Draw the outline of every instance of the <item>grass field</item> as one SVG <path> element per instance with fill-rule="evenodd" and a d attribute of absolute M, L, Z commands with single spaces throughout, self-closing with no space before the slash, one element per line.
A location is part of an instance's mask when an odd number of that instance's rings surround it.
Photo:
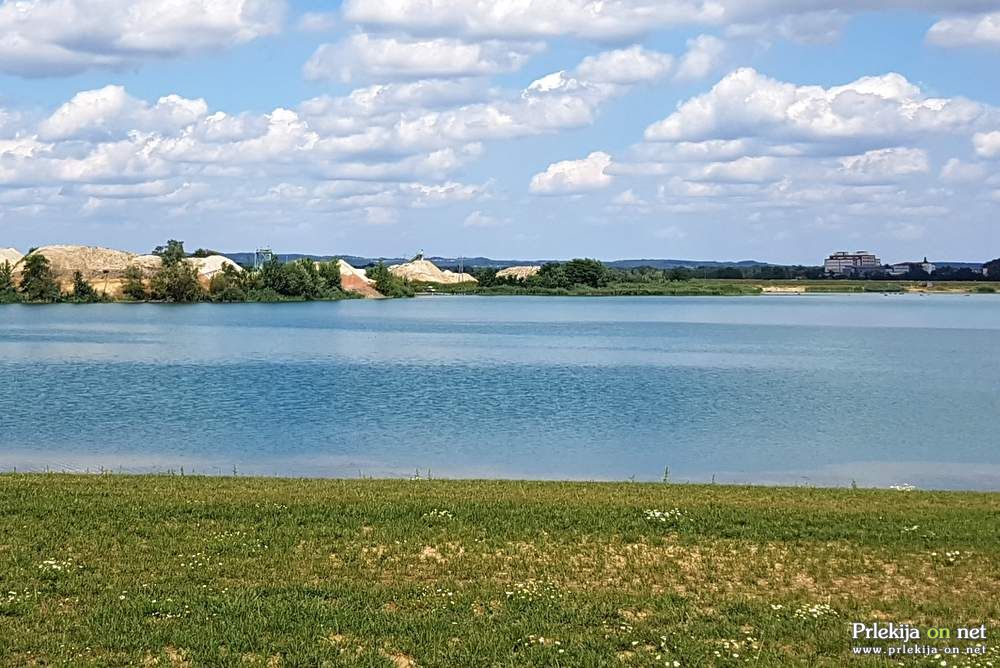
<path fill-rule="evenodd" d="M 1000 665 L 1000 494 L 641 484 L 262 479 L 159 476 L 0 475 L 0 661 L 3 665 L 316 666 L 745 666 L 948 665 Z M 920 628 L 986 625 L 988 655 L 878 660 L 851 656 L 851 622 L 908 622 Z"/>

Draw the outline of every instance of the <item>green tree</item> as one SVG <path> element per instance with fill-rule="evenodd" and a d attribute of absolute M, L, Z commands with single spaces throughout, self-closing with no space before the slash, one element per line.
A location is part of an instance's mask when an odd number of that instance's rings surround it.
<path fill-rule="evenodd" d="M 92 303 L 102 301 L 102 297 L 88 281 L 84 277 L 80 271 L 76 271 L 73 276 L 72 301 L 80 303 Z"/>
<path fill-rule="evenodd" d="M 169 264 L 165 263 L 154 276 L 151 282 L 151 290 L 153 298 L 176 303 L 185 303 L 198 301 L 204 297 L 204 292 L 198 280 L 197 269 L 190 263 L 183 259 Z"/>
<path fill-rule="evenodd" d="M 213 300 L 223 302 L 238 302 L 247 301 L 247 281 L 253 279 L 246 276 L 247 272 L 241 272 L 233 266 L 228 264 L 223 266 L 222 270 L 213 275 L 210 281 L 209 292 Z"/>
<path fill-rule="evenodd" d="M 276 257 L 272 257 L 269 261 L 263 264 L 257 274 L 257 278 L 255 287 L 259 290 L 271 292 L 280 295 L 287 294 L 288 290 L 287 277 L 282 265 Z"/>
<path fill-rule="evenodd" d="M 135 301 L 144 301 L 149 297 L 144 283 L 142 270 L 137 265 L 131 265 L 124 271 L 124 281 L 122 291 L 124 296 Z"/>
<path fill-rule="evenodd" d="M 509 278 L 497 278 L 498 269 L 494 267 L 486 267 L 482 268 L 472 268 L 472 274 L 477 280 L 479 287 L 490 287 L 499 284 L 515 284 L 518 282 Z"/>
<path fill-rule="evenodd" d="M 33 252 L 24 258 L 20 287 L 20 291 L 24 300 L 30 302 L 57 302 L 60 298 L 60 290 L 52 275 L 49 260 L 43 255 Z"/>
<path fill-rule="evenodd" d="M 319 274 L 324 283 L 327 290 L 334 291 L 338 291 L 342 289 L 340 269 L 338 260 L 336 258 L 328 262 L 320 263 L 318 267 Z"/>
<path fill-rule="evenodd" d="M 292 262 L 286 263 L 282 268 L 285 275 L 285 295 L 292 297 L 301 297 L 307 299 L 315 299 L 322 298 L 325 294 L 325 284 L 314 261 L 307 258 L 303 258 Z"/>
<path fill-rule="evenodd" d="M 990 279 L 1000 279 L 1000 258 L 997 258 L 984 264 L 985 273 L 986 277 Z"/>
<path fill-rule="evenodd" d="M 183 241 L 173 240 L 169 240 L 166 245 L 156 247 L 152 253 L 162 258 L 163 267 L 169 267 L 177 264 L 183 261 L 187 257 L 184 248 Z"/>
<path fill-rule="evenodd" d="M 593 259 L 573 259 L 563 265 L 563 270 L 567 278 L 572 285 L 584 285 L 592 287 L 600 287 L 607 284 L 608 278 L 608 270 L 600 261 Z"/>
<path fill-rule="evenodd" d="M 531 285 L 548 288 L 568 288 L 573 285 L 566 273 L 562 264 L 555 262 L 551 262 L 543 265 L 537 274 L 528 278 L 527 283 Z"/>
<path fill-rule="evenodd" d="M 375 281 L 374 287 L 381 294 L 388 297 L 410 297 L 414 296 L 415 292 L 411 284 L 406 280 L 391 273 L 386 265 L 381 261 L 370 267 L 366 268 L 366 273 L 367 277 Z"/>
<path fill-rule="evenodd" d="M 0 304 L 6 304 L 18 302 L 19 299 L 14 282 L 13 271 L 13 267 L 9 261 L 4 261 L 0 266 Z"/>

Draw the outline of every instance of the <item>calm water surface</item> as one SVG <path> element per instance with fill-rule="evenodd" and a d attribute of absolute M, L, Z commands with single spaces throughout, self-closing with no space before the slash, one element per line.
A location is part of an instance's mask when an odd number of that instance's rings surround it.
<path fill-rule="evenodd" d="M 673 479 L 883 486 L 910 482 L 921 487 L 1000 489 L 1000 296 L 821 295 L 729 298 L 511 298 L 439 297 L 408 300 L 269 305 L 121 305 L 0 307 L 0 469 L 164 471 L 321 476 L 395 476 L 430 471 L 433 476 L 616 479 L 659 479 L 668 465 Z"/>

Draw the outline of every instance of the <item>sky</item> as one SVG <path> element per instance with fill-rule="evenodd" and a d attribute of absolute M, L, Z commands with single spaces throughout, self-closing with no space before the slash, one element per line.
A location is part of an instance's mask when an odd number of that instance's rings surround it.
<path fill-rule="evenodd" d="M 378 256 L 438 255 L 507 258 L 673 258 L 819 264 L 831 251 L 869 249 L 888 262 L 918 259 L 984 261 L 1000 255 L 1000 0 L 344 0 L 0 0 L 0 245 L 22 249 L 56 243 L 99 245 L 145 252 L 169 238 L 226 252 L 272 247 L 275 251 Z"/>

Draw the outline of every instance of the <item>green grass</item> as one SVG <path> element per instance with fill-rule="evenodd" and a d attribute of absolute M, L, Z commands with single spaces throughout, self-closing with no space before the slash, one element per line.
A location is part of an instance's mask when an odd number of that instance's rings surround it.
<path fill-rule="evenodd" d="M 741 284 L 737 282 L 692 280 L 657 283 L 614 283 L 598 288 L 594 288 L 580 285 L 572 288 L 548 288 L 525 285 L 499 285 L 483 287 L 472 283 L 466 283 L 446 285 L 417 283 L 415 286 L 419 292 L 492 296 L 733 296 L 758 294 L 762 291 L 758 286 L 750 284 Z"/>
<path fill-rule="evenodd" d="M 447 285 L 415 283 L 414 287 L 420 292 L 492 296 L 512 295 L 557 296 L 737 296 L 762 294 L 769 288 L 800 289 L 808 293 L 896 293 L 916 291 L 928 292 L 994 293 L 1000 290 L 1000 282 L 932 282 L 928 285 L 922 282 L 906 281 L 871 281 L 818 279 L 814 280 L 711 279 L 692 279 L 685 281 L 677 281 L 642 283 L 613 283 L 600 288 L 578 286 L 569 289 L 540 287 L 524 285 L 500 285 L 484 287 L 469 283 Z"/>
<path fill-rule="evenodd" d="M 658 666 L 754 666 L 866 664 L 850 655 L 849 621 L 906 621 L 924 627 L 986 624 L 992 638 L 1000 618 L 1000 494 L 731 487 L 706 485 L 274 479 L 91 475 L 0 475 L 0 661 L 3 665 L 380 666 Z M 677 508 L 680 515 L 650 520 L 645 511 Z M 795 614 L 815 604 L 828 604 L 834 614 Z"/>

